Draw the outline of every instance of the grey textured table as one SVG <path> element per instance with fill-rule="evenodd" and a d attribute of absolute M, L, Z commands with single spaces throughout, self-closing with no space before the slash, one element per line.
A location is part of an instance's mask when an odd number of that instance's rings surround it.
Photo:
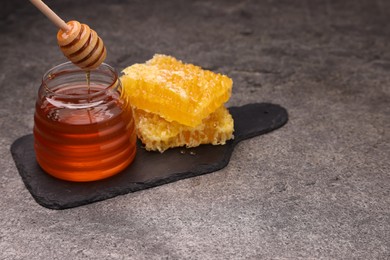
<path fill-rule="evenodd" d="M 0 11 L 0 166 L 0 259 L 306 259 L 390 259 L 390 2 L 385 0 L 303 1 L 79 1 L 47 1 L 65 20 L 76 19 L 88 24 L 103 38 L 108 49 L 108 62 L 119 70 L 134 63 L 146 61 L 155 53 L 164 53 L 218 72 L 226 73 L 234 79 L 234 91 L 228 106 L 237 106 L 257 102 L 271 102 L 287 107 L 290 117 L 288 124 L 275 132 L 242 142 L 237 146 L 227 167 L 214 173 L 169 184 L 77 208 L 59 211 L 49 210 L 38 205 L 24 186 L 12 159 L 9 149 L 14 139 L 32 132 L 34 103 L 41 76 L 47 69 L 65 60 L 57 48 L 55 38 L 56 28 L 26 1 L 2 1 Z"/>

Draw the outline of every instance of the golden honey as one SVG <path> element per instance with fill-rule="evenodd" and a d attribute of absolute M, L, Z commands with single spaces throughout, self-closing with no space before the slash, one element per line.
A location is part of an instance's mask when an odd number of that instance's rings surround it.
<path fill-rule="evenodd" d="M 90 82 L 88 86 L 85 79 L 85 72 L 68 62 L 52 69 L 44 77 L 38 95 L 34 119 L 34 144 L 37 161 L 44 171 L 53 176 L 64 180 L 84 182 L 103 179 L 118 173 L 127 167 L 134 159 L 136 152 L 136 137 L 133 116 L 128 104 L 120 98 L 121 92 L 121 84 L 114 69 L 105 64 L 90 72 Z"/>

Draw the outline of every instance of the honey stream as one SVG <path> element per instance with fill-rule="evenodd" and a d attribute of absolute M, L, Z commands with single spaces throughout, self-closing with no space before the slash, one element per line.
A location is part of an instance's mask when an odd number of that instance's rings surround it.
<path fill-rule="evenodd" d="M 88 88 L 88 94 L 90 94 L 90 72 L 92 71 L 88 70 L 86 72 L 86 80 Z"/>
<path fill-rule="evenodd" d="M 87 90 L 88 96 L 88 104 L 90 101 L 90 76 L 91 72 L 92 71 L 88 70 L 86 72 L 86 79 L 88 91 Z M 92 117 L 90 113 L 90 110 L 87 110 L 88 115 L 91 125 L 92 123 Z"/>

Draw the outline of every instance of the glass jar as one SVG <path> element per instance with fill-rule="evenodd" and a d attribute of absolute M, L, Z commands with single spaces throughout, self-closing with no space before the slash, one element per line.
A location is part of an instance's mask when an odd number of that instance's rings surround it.
<path fill-rule="evenodd" d="M 34 120 L 34 145 L 37 161 L 43 170 L 53 176 L 64 180 L 81 182 L 99 180 L 115 175 L 127 167 L 134 159 L 136 152 L 136 136 L 134 122 L 131 109 L 127 101 L 121 99 L 121 83 L 115 70 L 104 62 L 99 68 L 87 72 L 75 66 L 70 61 L 50 69 L 43 77 L 37 99 Z"/>

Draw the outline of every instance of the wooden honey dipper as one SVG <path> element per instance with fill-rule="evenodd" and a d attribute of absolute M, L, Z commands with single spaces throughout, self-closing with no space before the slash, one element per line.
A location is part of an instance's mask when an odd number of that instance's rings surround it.
<path fill-rule="evenodd" d="M 94 30 L 90 29 L 88 25 L 79 23 L 78 21 L 69 21 L 67 24 L 45 4 L 40 0 L 29 0 L 35 6 L 50 20 L 59 28 L 57 35 L 57 42 L 62 52 L 69 60 L 82 69 L 87 70 L 91 70 L 96 68 L 106 59 L 106 49 L 102 40 Z"/>

